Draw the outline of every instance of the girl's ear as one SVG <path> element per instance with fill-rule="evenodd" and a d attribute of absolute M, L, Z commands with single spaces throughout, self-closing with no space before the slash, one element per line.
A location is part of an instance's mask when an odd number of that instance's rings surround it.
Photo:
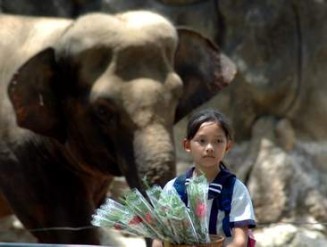
<path fill-rule="evenodd" d="M 185 138 L 183 141 L 183 145 L 184 149 L 186 152 L 190 152 L 191 151 L 190 148 L 190 141 L 189 140 Z"/>
<path fill-rule="evenodd" d="M 225 153 L 229 152 L 233 145 L 233 141 L 232 140 L 228 140 L 227 143 L 225 152 L 227 152 Z"/>

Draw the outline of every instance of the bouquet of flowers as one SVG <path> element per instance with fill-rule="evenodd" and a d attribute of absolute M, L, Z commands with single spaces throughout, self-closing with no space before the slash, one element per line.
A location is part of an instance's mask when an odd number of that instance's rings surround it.
<path fill-rule="evenodd" d="M 150 187 L 146 190 L 147 200 L 138 189 L 132 189 L 126 193 L 121 203 L 115 201 L 111 199 L 107 199 L 105 203 L 98 209 L 92 217 L 92 224 L 101 227 L 109 227 L 128 232 L 132 234 L 154 239 L 160 239 L 173 244 L 204 244 L 210 242 L 208 227 L 207 210 L 208 182 L 203 174 L 192 179 L 187 187 L 187 191 L 189 203 L 189 207 L 186 206 L 179 196 L 175 189 L 167 191 L 156 185 Z"/>
<path fill-rule="evenodd" d="M 146 191 L 149 198 L 154 208 L 155 213 L 157 214 L 159 218 L 166 227 L 165 227 L 164 231 L 170 242 L 175 243 L 183 243 L 187 242 L 192 243 L 198 243 L 197 233 L 190 215 L 190 211 L 183 202 L 180 198 L 176 190 L 164 191 L 158 186 L 154 186 L 156 187 L 151 188 Z M 160 190 L 160 196 L 158 192 L 159 192 Z"/>
<path fill-rule="evenodd" d="M 163 233 L 164 231 L 163 229 L 164 227 L 161 222 L 158 218 L 155 212 L 152 207 L 149 203 L 137 189 L 133 189 L 130 191 L 126 193 L 125 200 L 126 206 L 133 212 L 140 217 L 146 226 L 154 233 L 155 237 L 161 239 L 165 239 L 165 237 Z"/>
<path fill-rule="evenodd" d="M 130 209 L 123 205 L 109 198 L 108 198 L 104 204 L 100 208 L 96 210 L 95 214 L 91 217 L 93 218 L 91 222 L 94 226 L 113 228 L 117 230 L 125 231 L 130 233 L 134 235 L 139 235 L 150 238 L 156 237 L 156 235 L 143 223 L 141 218 L 137 215 L 133 213 Z"/>
<path fill-rule="evenodd" d="M 187 192 L 189 200 L 189 207 L 191 212 L 192 212 L 191 216 L 193 217 L 194 224 L 196 227 L 196 231 L 198 235 L 199 241 L 201 243 L 206 243 L 210 242 L 208 227 L 207 207 L 208 189 L 208 184 L 205 176 L 201 175 L 193 178 L 187 187 Z"/>

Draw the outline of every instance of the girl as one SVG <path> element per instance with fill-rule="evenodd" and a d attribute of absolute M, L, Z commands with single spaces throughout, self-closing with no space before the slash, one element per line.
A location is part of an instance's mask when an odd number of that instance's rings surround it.
<path fill-rule="evenodd" d="M 227 169 L 223 163 L 223 159 L 226 153 L 231 149 L 233 137 L 232 129 L 228 121 L 223 114 L 216 110 L 212 109 L 205 109 L 194 114 L 189 120 L 187 128 L 187 135 L 183 142 L 184 150 L 190 154 L 195 165 L 185 174 L 174 179 L 168 182 L 164 189 L 169 190 L 175 188 L 182 197 L 183 193 L 180 193 L 180 187 L 185 188 L 185 183 L 190 178 L 198 175 L 204 173 L 209 183 L 209 188 L 208 209 L 207 213 L 209 221 L 209 234 L 226 235 L 225 246 L 230 247 L 238 247 L 255 246 L 250 244 L 253 240 L 248 243 L 249 235 L 249 228 L 255 227 L 255 219 L 253 207 L 249 193 L 245 185 L 232 174 Z M 224 194 L 223 191 L 227 191 L 230 186 L 230 198 L 229 203 L 221 203 L 221 201 L 227 201 L 218 198 Z M 162 242 L 154 239 L 152 247 L 162 247 Z M 187 204 L 187 198 L 182 198 Z M 217 197 L 213 196 L 216 192 Z M 182 180 L 182 187 L 180 185 Z M 219 206 L 222 204 L 226 206 Z"/>

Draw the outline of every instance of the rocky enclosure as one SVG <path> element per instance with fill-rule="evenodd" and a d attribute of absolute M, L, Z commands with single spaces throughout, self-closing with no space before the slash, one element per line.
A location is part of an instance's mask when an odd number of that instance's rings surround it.
<path fill-rule="evenodd" d="M 227 160 L 231 167 L 247 185 L 252 196 L 259 225 L 255 233 L 259 246 L 327 246 L 327 130 L 327 103 L 326 99 L 327 87 L 326 81 L 327 75 L 327 1 L 308 0 L 275 1 L 269 0 L 248 2 L 240 0 L 200 1 L 121 0 L 77 1 L 47 1 L 47 7 L 37 0 L 24 0 L 16 4 L 16 0 L 1 0 L 0 7 L 3 12 L 32 15 L 75 16 L 91 11 L 118 12 L 124 10 L 144 8 L 155 10 L 167 16 L 177 25 L 185 25 L 198 30 L 212 39 L 231 57 L 238 67 L 238 73 L 232 84 L 203 107 L 217 107 L 230 116 L 236 128 L 236 141 L 234 147 Z M 179 145 L 183 137 L 186 119 L 184 119 L 175 128 L 175 140 L 180 172 L 187 165 L 189 160 Z"/>

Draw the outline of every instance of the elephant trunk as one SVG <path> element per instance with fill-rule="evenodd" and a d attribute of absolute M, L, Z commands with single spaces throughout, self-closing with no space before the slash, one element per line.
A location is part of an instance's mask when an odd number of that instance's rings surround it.
<path fill-rule="evenodd" d="M 134 146 L 136 163 L 138 168 L 138 175 L 140 180 L 146 177 L 148 181 L 151 185 L 156 184 L 163 186 L 171 179 L 176 175 L 175 154 L 174 144 L 173 140 L 172 133 L 166 129 L 163 125 L 157 124 L 153 124 L 145 128 L 139 130 L 135 132 L 134 141 Z"/>

